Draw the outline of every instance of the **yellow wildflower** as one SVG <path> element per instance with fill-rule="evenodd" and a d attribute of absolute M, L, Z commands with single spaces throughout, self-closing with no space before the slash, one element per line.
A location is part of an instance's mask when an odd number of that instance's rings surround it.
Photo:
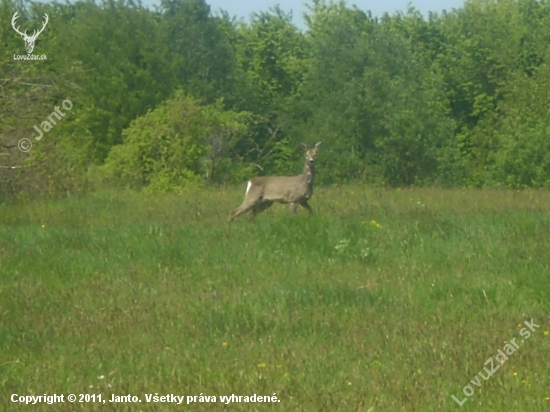
<path fill-rule="evenodd" d="M 373 220 L 370 223 L 370 225 L 377 228 L 381 228 L 382 227 L 377 221 Z"/>

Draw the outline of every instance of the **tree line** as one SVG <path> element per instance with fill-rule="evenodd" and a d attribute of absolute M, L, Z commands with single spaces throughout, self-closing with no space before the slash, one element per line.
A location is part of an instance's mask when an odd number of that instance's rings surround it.
<path fill-rule="evenodd" d="M 239 183 L 253 175 L 297 173 L 301 162 L 300 142 L 324 141 L 317 181 L 328 184 L 359 180 L 372 185 L 399 186 L 437 185 L 483 187 L 550 188 L 550 2 L 546 0 L 467 0 L 462 8 L 425 17 L 411 6 L 407 12 L 379 17 L 341 2 L 312 1 L 305 16 L 306 31 L 294 26 L 291 16 L 277 7 L 254 15 L 247 23 L 222 12 L 213 12 L 205 0 L 165 0 L 153 11 L 131 0 L 83 1 L 45 4 L 0 0 L 0 194 L 5 198 L 23 193 L 70 194 L 105 187 L 141 188 L 153 191 L 177 190 L 189 186 Z M 27 54 L 24 42 L 10 24 L 16 11 L 21 32 L 40 29 L 47 13 L 50 21 L 37 39 L 33 53 L 47 56 L 45 60 L 19 60 L 15 56 Z M 37 141 L 34 126 L 42 124 L 66 99 L 73 103 L 71 110 Z M 18 149 L 18 142 L 26 137 L 33 145 L 27 153 Z"/>

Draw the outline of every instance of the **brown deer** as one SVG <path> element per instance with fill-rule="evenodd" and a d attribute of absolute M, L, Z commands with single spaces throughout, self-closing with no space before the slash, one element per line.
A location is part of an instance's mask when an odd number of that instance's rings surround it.
<path fill-rule="evenodd" d="M 296 213 L 297 206 L 300 205 L 311 213 L 313 212 L 308 202 L 313 193 L 313 187 L 315 172 L 315 161 L 322 142 L 320 140 L 313 148 L 308 150 L 307 145 L 301 142 L 301 146 L 305 153 L 306 160 L 303 174 L 295 176 L 277 176 L 255 177 L 248 181 L 248 183 L 243 203 L 229 215 L 228 221 L 230 222 L 238 216 L 250 210 L 253 217 L 270 207 L 275 202 L 289 204 L 291 213 Z"/>

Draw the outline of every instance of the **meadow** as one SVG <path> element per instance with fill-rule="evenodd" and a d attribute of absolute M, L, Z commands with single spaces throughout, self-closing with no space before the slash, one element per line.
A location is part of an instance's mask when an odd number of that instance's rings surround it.
<path fill-rule="evenodd" d="M 550 411 L 550 193 L 542 191 L 416 189 L 388 190 L 352 186 L 317 187 L 310 203 L 316 213 L 309 215 L 302 209 L 293 217 L 284 206 L 276 205 L 253 219 L 239 218 L 229 226 L 227 216 L 242 200 L 243 188 L 197 190 L 165 195 L 102 192 L 94 195 L 55 200 L 4 202 L 0 206 L 0 406 L 10 411 L 169 411 L 173 410 L 294 411 Z M 9 401 L 12 395 L 55 394 L 102 394 L 103 399 L 130 394 L 141 399 L 142 403 L 70 403 L 26 405 Z M 469 382 L 515 337 L 520 346 L 488 380 L 481 379 L 479 386 Z M 186 404 L 146 402 L 145 394 L 216 396 L 216 403 L 197 402 Z M 280 403 L 221 403 L 220 396 L 276 395 Z M 520 329 L 530 320 L 541 326 L 520 344 Z M 452 397 L 463 399 L 466 384 L 475 390 L 461 407 Z"/>

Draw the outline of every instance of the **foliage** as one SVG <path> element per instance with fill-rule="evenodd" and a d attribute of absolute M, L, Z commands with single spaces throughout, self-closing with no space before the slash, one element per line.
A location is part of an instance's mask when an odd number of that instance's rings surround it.
<path fill-rule="evenodd" d="M 298 169 L 300 141 L 325 143 L 319 159 L 319 183 L 336 183 L 357 180 L 376 185 L 397 186 L 439 185 L 487 187 L 547 187 L 550 179 L 548 135 L 548 45 L 550 41 L 550 3 L 546 0 L 469 0 L 459 9 L 425 18 L 412 6 L 405 12 L 377 17 L 342 2 L 312 1 L 306 17 L 307 31 L 294 26 L 291 16 L 278 7 L 253 15 L 249 22 L 239 21 L 223 12 L 215 14 L 205 0 L 163 0 L 159 9 L 151 10 L 129 0 L 78 1 L 73 3 L 40 3 L 0 0 L 0 18 L 9 22 L 17 9 L 20 13 L 19 23 L 28 30 L 39 27 L 46 12 L 51 21 L 36 42 L 35 53 L 48 55 L 45 61 L 12 60 L 11 55 L 24 52 L 22 40 L 7 24 L 0 27 L 0 44 L 8 57 L 0 62 L 0 193 L 4 196 L 35 193 L 59 195 L 92 189 L 99 177 L 111 185 L 135 185 L 164 190 L 193 183 L 215 184 L 237 182 L 258 174 L 289 174 Z M 18 140 L 34 136 L 33 125 L 38 124 L 65 99 L 73 101 L 74 110 L 27 154 L 16 149 Z M 201 112 L 199 119 L 177 122 L 173 91 L 183 89 L 189 99 L 186 110 Z M 151 133 L 155 129 L 182 137 L 174 155 L 171 144 Z M 147 161 L 139 157 L 148 146 Z M 217 124 L 224 132 L 209 132 Z M 143 121 L 149 135 L 139 130 Z"/>
<path fill-rule="evenodd" d="M 336 182 L 352 178 L 360 178 L 391 185 L 405 185 L 431 183 L 443 177 L 444 153 L 453 149 L 452 122 L 447 116 L 444 97 L 441 92 L 440 78 L 429 74 L 421 64 L 416 62 L 402 39 L 361 11 L 348 9 L 341 4 L 326 5 L 317 3 L 309 18 L 308 38 L 313 49 L 310 67 L 300 98 L 300 107 L 307 108 L 301 120 L 304 124 L 301 129 L 305 135 L 325 136 L 329 155 L 333 160 L 326 169 L 325 181 Z"/>
<path fill-rule="evenodd" d="M 180 91 L 175 96 L 144 116 L 137 118 L 123 133 L 123 143 L 113 147 L 102 169 L 106 176 L 112 183 L 132 187 L 148 187 L 153 190 L 165 191 L 184 186 L 189 183 L 198 183 L 204 180 L 211 182 L 219 182 L 228 178 L 224 175 L 233 173 L 230 155 L 235 145 L 246 136 L 250 121 L 250 114 L 245 112 L 240 113 L 224 110 L 220 101 L 213 105 L 201 106 L 198 101 Z"/>
<path fill-rule="evenodd" d="M 519 188 L 534 187 L 550 188 L 550 121 L 550 65 L 544 62 L 530 76 L 526 74 L 520 74 L 511 85 L 511 89 L 502 103 L 502 115 L 492 127 L 497 148 L 489 157 L 487 182 L 498 186 Z"/>

